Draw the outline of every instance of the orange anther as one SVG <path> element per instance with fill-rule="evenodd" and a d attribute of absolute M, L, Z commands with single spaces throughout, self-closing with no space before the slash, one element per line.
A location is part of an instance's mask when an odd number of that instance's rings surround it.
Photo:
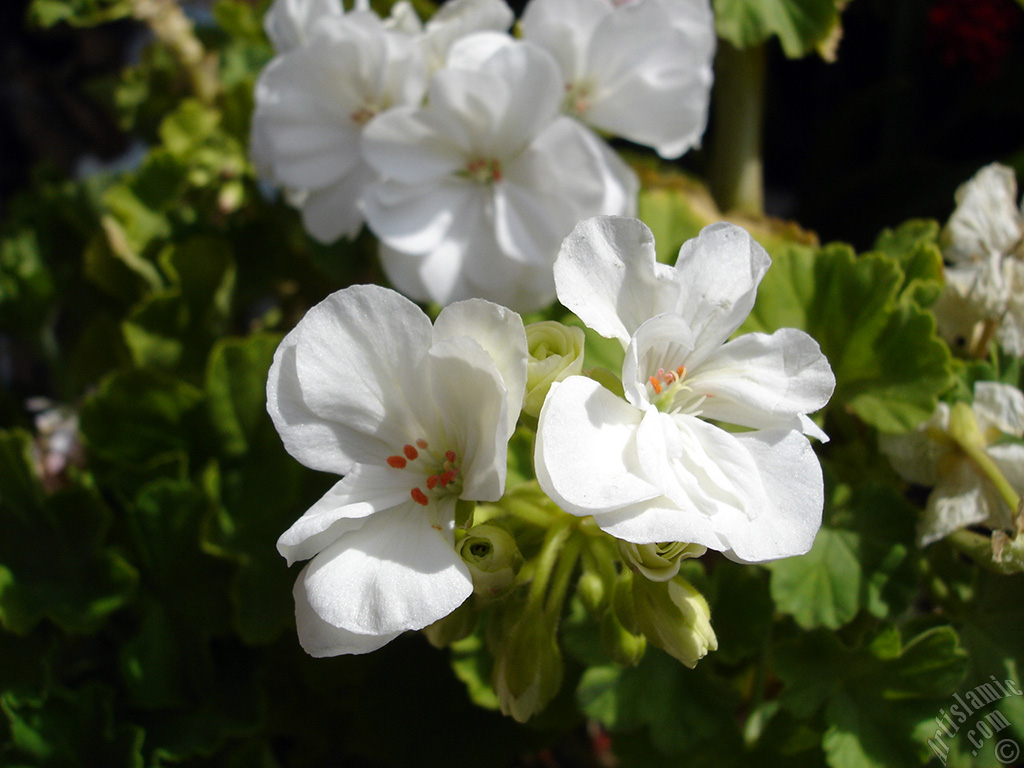
<path fill-rule="evenodd" d="M 407 444 L 403 446 L 403 450 L 405 457 L 411 460 L 415 460 L 418 456 L 418 452 L 416 448 L 411 445 Z"/>
<path fill-rule="evenodd" d="M 419 448 L 424 450 L 428 448 L 428 442 L 421 438 L 416 440 L 416 444 Z"/>
<path fill-rule="evenodd" d="M 662 390 L 661 384 L 657 380 L 654 376 L 649 377 L 649 382 L 654 390 L 656 394 L 661 394 Z"/>
<path fill-rule="evenodd" d="M 456 459 L 456 454 L 450 450 L 445 453 L 445 456 L 449 462 L 453 462 L 454 463 Z"/>
<path fill-rule="evenodd" d="M 456 472 L 451 470 L 445 472 L 440 476 L 439 481 L 442 488 L 444 488 L 454 479 Z"/>
<path fill-rule="evenodd" d="M 391 467 L 400 469 L 405 467 L 407 463 L 406 459 L 402 456 L 394 455 L 393 456 L 389 456 L 386 460 Z"/>
<path fill-rule="evenodd" d="M 427 506 L 429 502 L 428 498 L 424 492 L 418 487 L 411 490 L 411 496 L 414 501 L 419 504 L 423 506 Z"/>
<path fill-rule="evenodd" d="M 432 475 L 427 478 L 426 485 L 429 490 L 433 490 L 436 486 L 440 479 L 438 475 Z"/>

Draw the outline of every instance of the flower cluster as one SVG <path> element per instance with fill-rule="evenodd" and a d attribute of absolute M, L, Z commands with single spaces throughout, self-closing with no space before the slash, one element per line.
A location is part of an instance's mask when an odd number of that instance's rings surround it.
<path fill-rule="evenodd" d="M 1018 205 L 1016 177 L 1013 170 L 996 162 L 981 169 L 956 191 L 957 207 L 947 223 L 943 233 L 943 254 L 948 264 L 945 271 L 946 289 L 934 307 L 940 331 L 953 346 L 971 355 L 985 356 L 991 341 L 995 340 L 1012 356 L 1024 355 L 1024 201 Z"/>
<path fill-rule="evenodd" d="M 584 333 L 553 320 L 525 326 L 517 313 L 479 298 L 442 309 L 433 325 L 418 307 L 387 288 L 356 285 L 333 294 L 308 312 L 277 350 L 267 386 L 268 409 L 289 453 L 308 466 L 344 477 L 279 539 L 278 549 L 290 562 L 309 559 L 294 589 L 300 642 L 316 656 L 371 652 L 407 630 L 423 630 L 436 645 L 449 644 L 471 633 L 486 615 L 495 687 L 504 712 L 524 721 L 545 706 L 559 689 L 562 665 L 556 630 L 571 588 L 601 627 L 601 640 L 614 659 L 634 664 L 652 643 L 691 667 L 718 644 L 706 600 L 681 572 L 682 562 L 714 549 L 737 561 L 764 561 L 807 552 L 820 525 L 823 501 L 822 473 L 807 436 L 826 437 L 807 415 L 825 406 L 836 383 L 828 363 L 813 339 L 797 329 L 732 337 L 750 310 L 770 258 L 743 229 L 727 223 L 710 226 L 682 248 L 674 268 L 656 263 L 650 230 L 634 218 L 600 217 L 582 221 L 565 241 L 553 268 L 559 299 L 593 330 L 621 342 L 624 352 L 621 379 L 606 371 L 583 372 Z M 521 469 L 533 463 L 535 479 Z"/>
<path fill-rule="evenodd" d="M 907 481 L 931 488 L 924 514 L 918 525 L 918 541 L 922 547 L 933 543 L 964 527 L 980 524 L 994 530 L 1012 529 L 1017 503 L 1012 498 L 1024 491 L 1024 444 L 1004 441 L 1006 437 L 1024 438 L 1024 394 L 1016 387 L 994 382 L 980 381 L 975 384 L 973 404 L 940 402 L 933 416 L 906 435 L 882 435 L 879 448 L 889 457 L 894 469 Z"/>
<path fill-rule="evenodd" d="M 323 242 L 356 235 L 365 222 L 380 241 L 382 263 L 390 281 L 412 299 L 445 303 L 478 296 L 524 311 L 545 307 L 555 297 L 551 267 L 561 241 L 579 220 L 598 214 L 634 214 L 639 180 L 594 129 L 654 147 L 664 157 L 676 157 L 699 142 L 706 120 L 715 35 L 708 0 L 641 0 L 618 7 L 604 0 L 532 0 L 522 18 L 523 40 L 507 35 L 513 17 L 503 0 L 452 0 L 424 26 L 408 3 L 399 2 L 385 20 L 361 4 L 345 13 L 337 0 L 277 0 L 266 18 L 266 29 L 278 53 L 259 76 L 252 128 L 253 159 L 263 175 L 282 186 L 313 237 Z"/>

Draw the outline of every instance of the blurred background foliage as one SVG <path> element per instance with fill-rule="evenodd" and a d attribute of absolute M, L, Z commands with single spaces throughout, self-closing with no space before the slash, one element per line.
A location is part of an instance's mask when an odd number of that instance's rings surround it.
<path fill-rule="evenodd" d="M 982 165 L 997 159 L 1024 172 L 1024 7 L 1013 0 L 715 0 L 722 50 L 756 51 L 764 70 L 762 152 L 766 217 L 742 217 L 777 259 L 746 329 L 803 326 L 822 342 L 840 381 L 826 426 L 834 440 L 822 453 L 828 492 L 825 525 L 811 554 L 761 568 L 706 556 L 684 574 L 708 596 L 721 647 L 691 672 L 653 648 L 636 667 L 619 667 L 598 644 L 594 621 L 577 602 L 565 621 L 566 682 L 551 708 L 525 727 L 497 715 L 479 637 L 442 652 L 409 635 L 366 657 L 312 660 L 300 650 L 293 629 L 290 572 L 274 549 L 276 538 L 333 482 L 289 459 L 264 411 L 264 382 L 276 344 L 307 308 L 345 284 L 382 281 L 370 236 L 325 248 L 307 238 L 296 213 L 256 180 L 246 156 L 254 79 L 272 53 L 260 26 L 266 2 L 177 3 L 160 0 L 8 0 L 0 6 L 0 645 L 0 766 L 656 766 L 830 765 L 834 768 L 917 765 L 936 758 L 926 744 L 951 696 L 995 677 L 1020 682 L 1024 629 L 1021 577 L 988 574 L 943 543 L 921 552 L 914 543 L 914 489 L 908 495 L 874 448 L 876 430 L 905 431 L 929 414 L 940 394 L 979 376 L 1020 384 L 1019 363 L 1001 359 L 963 367 L 936 338 L 926 311 L 942 282 L 936 223 L 952 211 L 954 189 Z M 703 148 L 671 166 L 624 146 L 645 182 L 640 214 L 654 230 L 663 259 L 720 212 L 702 183 L 735 128 L 716 110 Z M 948 740 L 950 765 L 996 765 L 990 750 L 975 756 L 960 737 Z M 999 702 L 1014 738 L 1024 743 L 1024 697 Z"/>

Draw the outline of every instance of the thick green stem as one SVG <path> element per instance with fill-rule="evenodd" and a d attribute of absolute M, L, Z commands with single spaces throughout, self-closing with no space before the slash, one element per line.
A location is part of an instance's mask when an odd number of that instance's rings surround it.
<path fill-rule="evenodd" d="M 765 79 L 765 51 L 763 45 L 739 50 L 724 40 L 720 43 L 715 65 L 716 78 L 713 95 L 713 118 L 714 134 L 712 139 L 709 178 L 712 193 L 721 210 L 760 215 L 764 213 L 763 171 L 761 157 Z"/>

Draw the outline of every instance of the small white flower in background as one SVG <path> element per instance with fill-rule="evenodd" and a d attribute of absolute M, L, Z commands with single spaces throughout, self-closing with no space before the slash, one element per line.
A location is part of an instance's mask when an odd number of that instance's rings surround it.
<path fill-rule="evenodd" d="M 933 416 L 906 435 L 880 435 L 879 445 L 899 475 L 907 481 L 933 487 L 918 529 L 919 544 L 924 547 L 967 525 L 982 524 L 994 529 L 1009 528 L 1013 512 L 997 491 L 949 437 L 951 410 L 947 403 L 940 401 Z M 1000 383 L 979 381 L 975 384 L 972 410 L 979 431 L 986 444 L 985 452 L 1017 492 L 1024 493 L 1024 445 L 1013 443 L 994 444 L 1004 436 L 1024 437 L 1024 394 L 1015 387 Z"/>
<path fill-rule="evenodd" d="M 507 442 L 516 424 L 525 390 L 527 348 L 522 320 L 512 311 L 478 299 L 446 307 L 434 325 L 416 305 L 391 290 L 375 286 L 356 286 L 334 293 L 308 312 L 277 349 L 267 382 L 268 410 L 288 452 L 307 467 L 345 476 L 280 538 L 277 549 L 291 562 L 313 558 L 299 576 L 294 591 L 299 639 L 306 651 L 315 656 L 370 652 L 406 630 L 418 630 L 448 615 L 474 591 L 469 569 L 453 548 L 455 510 L 458 499 L 495 501 L 502 496 L 505 481 Z"/>
<path fill-rule="evenodd" d="M 341 236 L 354 237 L 364 222 L 361 202 L 366 188 L 377 176 L 362 157 L 363 128 L 379 113 L 399 105 L 419 103 L 427 82 L 421 53 L 411 36 L 387 30 L 375 13 L 358 11 L 343 15 L 320 18 L 306 44 L 270 61 L 257 82 L 253 129 L 257 165 L 270 169 L 273 180 L 292 192 L 291 201 L 300 206 L 307 231 L 317 240 L 328 244 Z"/>
<path fill-rule="evenodd" d="M 458 40 L 472 33 L 485 31 L 506 32 L 511 26 L 514 20 L 514 13 L 504 0 L 447 0 L 425 25 L 420 42 L 428 69 L 431 74 L 444 66 L 451 48 Z"/>
<path fill-rule="evenodd" d="M 752 309 L 757 287 L 771 260 L 743 229 L 727 223 L 712 225 L 682 246 L 675 267 L 657 264 L 651 232 L 639 220 L 601 217 L 582 222 L 566 240 L 554 269 L 559 300 L 599 334 L 620 340 L 626 351 L 622 376 L 625 400 L 585 376 L 574 376 L 552 386 L 540 415 L 535 458 L 537 477 L 544 491 L 564 509 L 576 515 L 591 515 L 605 532 L 632 543 L 685 542 L 721 551 L 739 561 L 763 561 L 807 552 L 820 525 L 824 497 L 821 467 L 804 433 L 825 437 L 806 415 L 825 406 L 835 386 L 834 376 L 816 341 L 801 331 L 786 328 L 769 335 L 752 332 L 727 342 Z M 750 429 L 730 433 L 708 420 Z"/>
<path fill-rule="evenodd" d="M 699 143 L 705 129 L 713 75 L 711 67 L 716 41 L 713 17 L 708 0 L 644 0 L 618 5 L 606 0 L 530 0 L 522 17 L 523 38 L 549 50 L 561 65 L 566 92 L 564 105 L 567 113 L 597 129 L 656 149 L 664 158 L 676 158 Z"/>
<path fill-rule="evenodd" d="M 386 272 L 397 288 L 416 299 L 446 303 L 470 296 L 480 296 L 525 312 L 549 304 L 555 292 L 550 270 L 561 241 L 579 219 L 601 213 L 631 213 L 635 208 L 638 182 L 634 173 L 599 137 L 572 119 L 559 115 L 563 94 L 557 64 L 545 50 L 498 33 L 477 33 L 460 39 L 451 50 L 447 66 L 432 76 L 426 106 L 398 108 L 380 116 L 365 130 L 363 146 L 368 161 L 384 177 L 367 192 L 365 207 L 368 225 L 383 243 L 382 258 Z"/>
<path fill-rule="evenodd" d="M 940 332 L 947 340 L 983 354 L 989 339 L 983 337 L 985 322 L 994 324 L 994 337 L 1007 352 L 1017 356 L 1024 355 L 1024 214 L 1017 202 L 1017 184 L 1013 170 L 996 162 L 981 169 L 955 192 L 957 207 L 947 223 L 942 236 L 943 254 L 950 265 L 945 269 L 947 288 L 934 307 Z"/>

